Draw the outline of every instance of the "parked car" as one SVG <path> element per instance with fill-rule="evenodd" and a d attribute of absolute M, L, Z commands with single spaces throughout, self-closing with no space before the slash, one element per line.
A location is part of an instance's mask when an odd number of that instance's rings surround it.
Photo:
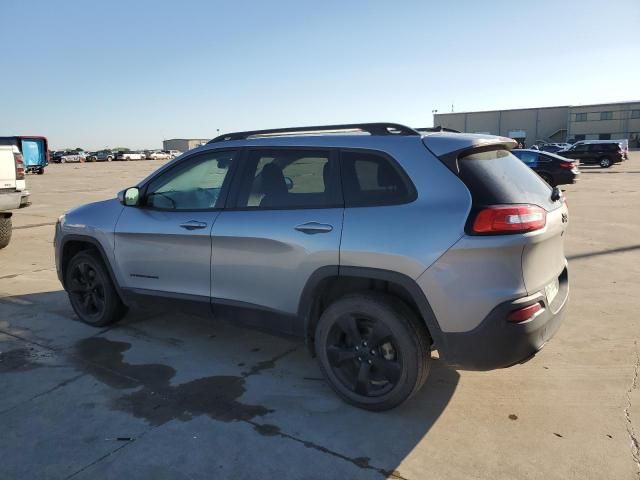
<path fill-rule="evenodd" d="M 15 145 L 22 155 L 24 164 L 25 172 L 29 173 L 44 174 L 45 167 L 49 165 L 49 157 L 48 143 L 46 137 L 38 136 L 15 136 L 11 137 L 0 137 L 0 144 L 5 145 Z"/>
<path fill-rule="evenodd" d="M 59 156 L 54 157 L 58 163 L 70 163 L 85 162 L 87 155 L 87 153 L 83 151 L 63 151 Z"/>
<path fill-rule="evenodd" d="M 146 155 L 144 153 L 133 151 L 121 151 L 117 153 L 116 159 L 119 160 L 142 160 L 146 159 Z"/>
<path fill-rule="evenodd" d="M 539 150 L 552 153 L 555 153 L 568 147 L 563 147 L 556 144 L 544 144 L 540 146 L 539 145 Z"/>
<path fill-rule="evenodd" d="M 55 226 L 55 256 L 58 275 L 80 320 L 98 327 L 118 321 L 137 298 L 201 301 L 204 311 L 224 308 L 244 311 L 235 320 L 302 336 L 317 357 L 323 376 L 341 398 L 359 407 L 374 410 L 390 409 L 414 395 L 425 383 L 431 363 L 431 349 L 436 347 L 442 360 L 462 368 L 485 370 L 510 366 L 532 357 L 554 334 L 562 321 L 569 290 L 563 243 L 569 215 L 560 190 L 552 188 L 509 152 L 515 142 L 505 137 L 444 132 L 420 133 L 404 125 L 375 123 L 228 133 L 158 169 L 142 182 L 119 193 L 118 198 L 85 205 L 66 213 Z"/>
<path fill-rule="evenodd" d="M 511 152 L 538 174 L 544 180 L 552 187 L 559 185 L 572 184 L 577 182 L 580 173 L 576 162 L 552 153 L 540 151 L 532 149 L 516 149 Z"/>
<path fill-rule="evenodd" d="M 87 161 L 112 161 L 115 157 L 115 153 L 110 150 L 106 149 L 90 153 L 87 157 Z"/>
<path fill-rule="evenodd" d="M 165 160 L 174 158 L 169 152 L 163 151 L 154 151 L 147 153 L 146 159 L 160 160 Z"/>
<path fill-rule="evenodd" d="M 171 157 L 172 159 L 182 155 L 182 152 L 181 152 L 177 150 L 163 150 L 163 152 L 168 153 Z"/>
<path fill-rule="evenodd" d="M 570 148 L 556 152 L 560 156 L 571 159 L 577 159 L 584 164 L 596 164 L 603 168 L 607 168 L 617 163 L 622 162 L 625 158 L 625 154 L 622 143 L 615 141 L 590 140 L 577 142 Z"/>
<path fill-rule="evenodd" d="M 12 234 L 12 219 L 13 211 L 30 205 L 29 199 L 30 195 L 26 188 L 25 171 L 25 167 L 22 154 L 16 144 L 5 141 L 0 143 L 0 249 L 5 248 L 10 242 Z"/>

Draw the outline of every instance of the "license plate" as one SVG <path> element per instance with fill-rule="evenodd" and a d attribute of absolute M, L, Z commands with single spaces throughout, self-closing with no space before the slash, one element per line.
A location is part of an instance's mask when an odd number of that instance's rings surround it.
<path fill-rule="evenodd" d="M 551 304 L 557 295 L 559 291 L 559 281 L 560 280 L 556 279 L 545 287 L 545 292 L 547 299 L 548 304 Z"/>

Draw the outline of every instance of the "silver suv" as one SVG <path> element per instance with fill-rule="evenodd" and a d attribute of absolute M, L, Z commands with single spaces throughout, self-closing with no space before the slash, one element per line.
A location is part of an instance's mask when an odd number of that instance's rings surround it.
<path fill-rule="evenodd" d="M 532 357 L 559 328 L 568 296 L 568 277 L 563 245 L 568 216 L 564 198 L 509 152 L 516 143 L 503 137 L 442 132 L 420 132 L 401 125 L 376 123 L 229 133 L 181 156 L 113 199 L 81 206 L 63 215 L 56 227 L 55 246 L 57 273 L 79 318 L 98 327 L 120 320 L 127 308 L 143 299 L 167 298 L 215 311 L 231 309 L 237 321 L 304 337 L 332 389 L 345 400 L 365 409 L 384 410 L 399 405 L 422 387 L 430 369 L 432 348 L 437 350 L 441 359 L 458 368 L 485 370 L 510 366 Z"/>

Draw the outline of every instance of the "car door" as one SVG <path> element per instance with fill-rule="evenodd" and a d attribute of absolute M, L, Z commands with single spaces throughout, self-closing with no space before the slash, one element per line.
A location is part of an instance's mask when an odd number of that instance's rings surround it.
<path fill-rule="evenodd" d="M 343 214 L 343 206 L 336 154 L 327 149 L 305 149 L 295 148 L 248 149 L 236 176 L 228 207 L 221 213 L 213 228 L 212 281 L 213 302 L 244 305 L 296 315 L 300 298 L 306 282 L 317 269 L 327 266 L 337 267 L 339 263 L 339 251 Z"/>
<path fill-rule="evenodd" d="M 209 300 L 210 294 L 211 230 L 223 206 L 234 165 L 235 150 L 213 150 L 194 155 L 161 172 L 142 187 L 140 205 L 136 207 L 125 207 L 117 223 L 115 231 L 115 259 L 124 282 L 123 287 L 146 293 Z"/>

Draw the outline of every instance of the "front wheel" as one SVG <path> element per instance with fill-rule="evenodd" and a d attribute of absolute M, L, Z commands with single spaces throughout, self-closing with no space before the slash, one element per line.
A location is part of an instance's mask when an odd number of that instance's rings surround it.
<path fill-rule="evenodd" d="M 332 303 L 323 313 L 316 328 L 315 348 L 321 371 L 332 388 L 344 400 L 360 408 L 377 411 L 387 410 L 396 407 L 414 395 L 425 383 L 430 366 L 430 339 L 425 326 L 412 310 L 397 298 L 381 294 L 360 293 L 347 295 Z"/>
<path fill-rule="evenodd" d="M 0 249 L 5 248 L 10 242 L 12 234 L 12 221 L 11 217 L 0 216 Z"/>
<path fill-rule="evenodd" d="M 601 168 L 608 168 L 612 166 L 612 163 L 610 159 L 606 157 L 604 157 L 599 160 L 599 164 Z"/>
<path fill-rule="evenodd" d="M 86 251 L 81 251 L 72 258 L 65 272 L 65 286 L 73 309 L 82 322 L 95 326 L 104 326 L 120 320 L 126 312 L 126 308 L 122 302 L 101 259 L 94 253 Z"/>

